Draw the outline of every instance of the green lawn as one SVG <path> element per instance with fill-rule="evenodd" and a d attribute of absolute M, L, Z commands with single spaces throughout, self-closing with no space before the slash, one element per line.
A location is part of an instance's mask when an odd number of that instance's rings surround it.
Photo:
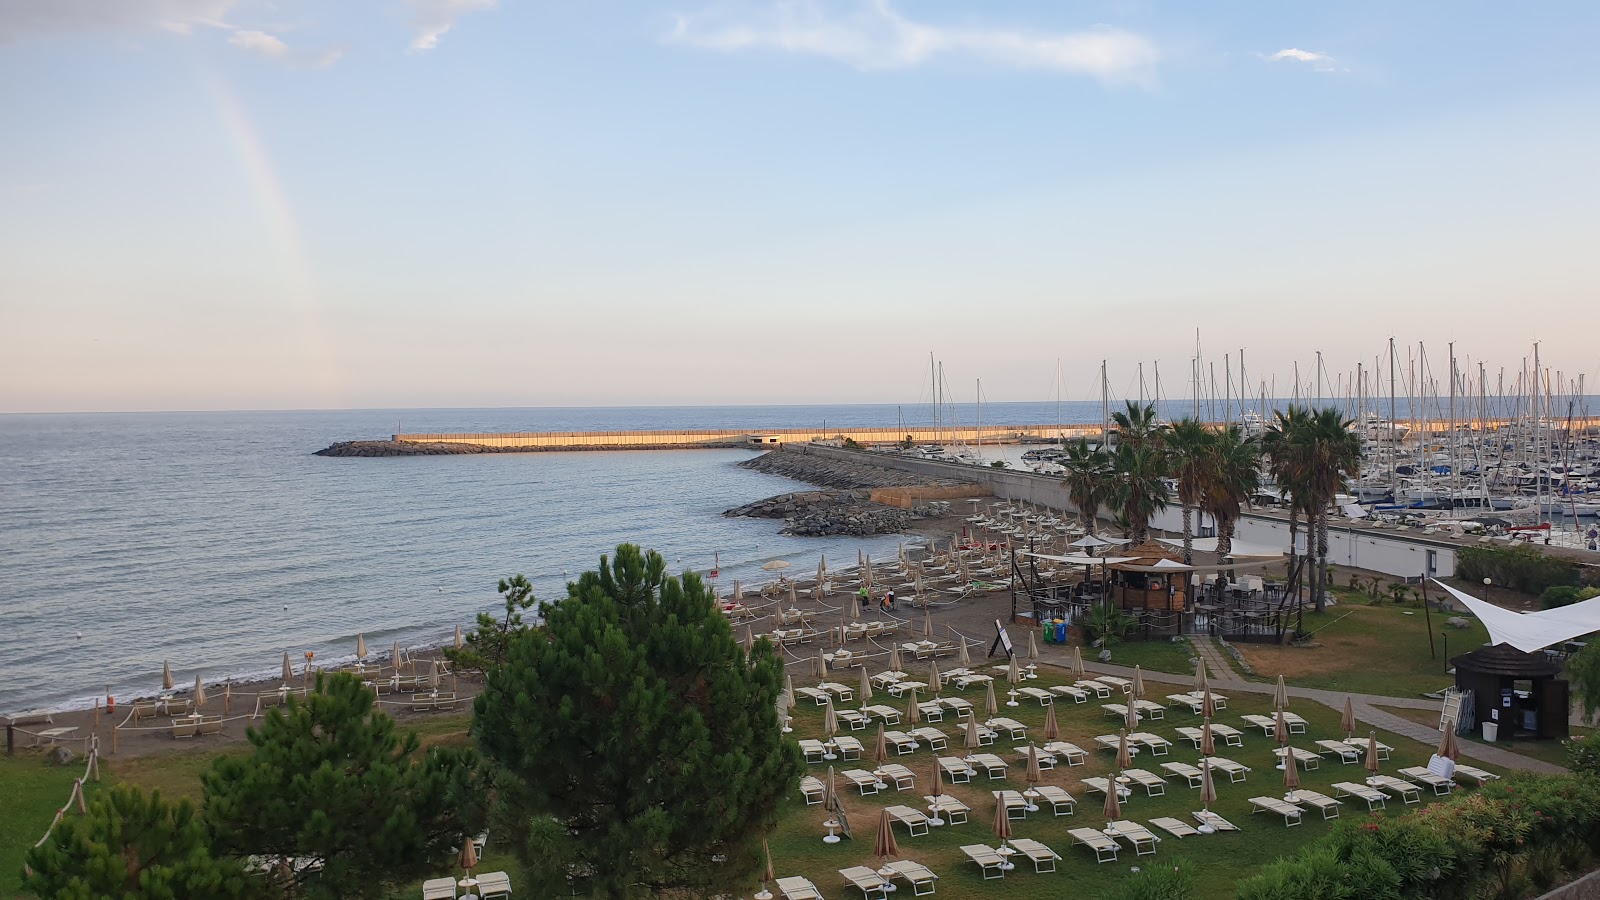
<path fill-rule="evenodd" d="M 16 756 L 0 756 L 0 784 L 4 785 L 6 814 L 0 817 L 0 896 L 9 897 L 18 895 L 25 851 L 43 836 L 55 813 L 69 798 L 73 781 L 84 772 L 83 763 L 77 760 L 66 766 L 46 766 L 43 753 L 19 750 Z"/>
<path fill-rule="evenodd" d="M 1111 664 L 1131 667 L 1137 665 L 1146 670 L 1188 675 L 1192 675 L 1196 669 L 1190 661 L 1195 652 L 1187 640 L 1176 642 L 1166 639 L 1148 641 L 1132 641 L 1115 644 L 1111 649 Z M 1082 654 L 1086 661 L 1093 661 L 1098 655 L 1098 648 L 1084 648 Z"/>
<path fill-rule="evenodd" d="M 1372 606 L 1345 601 L 1321 614 L 1306 612 L 1303 627 L 1314 634 L 1314 648 L 1245 643 L 1234 644 L 1262 680 L 1273 680 L 1281 673 L 1289 684 L 1339 691 L 1410 698 L 1453 685 L 1453 676 L 1446 674 L 1446 638 L 1449 656 L 1457 656 L 1485 644 L 1488 633 L 1476 619 L 1469 618 L 1470 628 L 1459 630 L 1444 626 L 1445 615 L 1431 613 L 1433 648 L 1430 656 L 1428 621 L 1420 607 Z"/>

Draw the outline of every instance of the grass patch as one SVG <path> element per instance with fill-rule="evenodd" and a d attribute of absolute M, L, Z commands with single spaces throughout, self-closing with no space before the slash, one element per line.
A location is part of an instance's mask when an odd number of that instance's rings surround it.
<path fill-rule="evenodd" d="M 1431 658 L 1427 620 L 1421 608 L 1359 605 L 1345 602 L 1320 614 L 1308 612 L 1304 615 L 1304 628 L 1314 633 L 1315 647 L 1296 647 L 1238 642 L 1234 644 L 1262 680 L 1275 680 L 1280 673 L 1290 684 L 1336 691 L 1406 697 L 1442 690 L 1455 682 L 1453 676 L 1445 674 L 1445 641 L 1440 632 L 1448 632 L 1450 657 L 1476 649 L 1488 640 L 1487 632 L 1476 619 L 1467 619 L 1471 627 L 1460 630 L 1444 626 L 1445 615 L 1433 613 L 1433 654 Z"/>
<path fill-rule="evenodd" d="M 44 753 L 19 750 L 15 756 L 0 756 L 0 782 L 5 788 L 4 816 L 0 816 L 0 896 L 17 896 L 20 890 L 21 874 L 26 852 L 46 832 L 56 812 L 69 799 L 73 781 L 84 772 L 84 763 L 79 759 L 65 766 L 46 766 Z M 95 788 L 92 782 L 87 786 L 91 792 Z"/>
<path fill-rule="evenodd" d="M 1111 648 L 1112 664 L 1130 667 L 1137 665 L 1146 670 L 1178 674 L 1193 675 L 1195 667 L 1189 661 L 1196 654 L 1187 640 L 1177 642 L 1167 639 L 1147 641 L 1133 641 L 1116 644 Z M 1098 654 L 1097 648 L 1084 648 L 1083 653 L 1085 661 L 1092 661 Z"/>

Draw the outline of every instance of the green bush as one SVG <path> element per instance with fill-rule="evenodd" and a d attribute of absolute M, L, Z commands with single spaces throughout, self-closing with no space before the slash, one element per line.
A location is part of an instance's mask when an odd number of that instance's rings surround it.
<path fill-rule="evenodd" d="M 1565 585 L 1556 585 L 1545 589 L 1539 597 L 1541 608 L 1547 610 L 1570 605 L 1578 601 L 1580 589 L 1575 586 Z"/>
<path fill-rule="evenodd" d="M 1487 576 L 1496 584 L 1531 594 L 1540 594 L 1550 587 L 1562 585 L 1576 585 L 1579 581 L 1578 567 L 1570 560 L 1548 556 L 1530 545 L 1503 548 L 1481 547 L 1466 547 L 1458 551 L 1456 575 L 1464 580 L 1476 582 Z"/>
<path fill-rule="evenodd" d="M 1600 774 L 1600 741 L 1588 735 L 1578 735 L 1564 741 L 1568 767 L 1575 773 L 1591 775 Z"/>
<path fill-rule="evenodd" d="M 1240 882 L 1237 895 L 1240 900 L 1400 900 L 1400 877 L 1386 861 L 1367 850 L 1359 850 L 1347 859 L 1324 839 L 1308 846 L 1295 856 L 1282 858 L 1262 868 L 1258 875 Z"/>
<path fill-rule="evenodd" d="M 1194 880 L 1181 860 L 1172 860 L 1170 866 L 1146 868 L 1123 884 L 1110 896 L 1111 900 L 1191 900 L 1194 896 Z"/>

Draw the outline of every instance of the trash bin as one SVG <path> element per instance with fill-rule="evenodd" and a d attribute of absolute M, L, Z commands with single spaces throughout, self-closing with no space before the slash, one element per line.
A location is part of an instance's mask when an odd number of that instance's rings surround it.
<path fill-rule="evenodd" d="M 1490 721 L 1482 723 L 1482 729 L 1483 739 L 1487 742 L 1496 742 L 1498 738 L 1498 723 Z"/>
<path fill-rule="evenodd" d="M 1067 639 L 1067 624 L 1065 620 L 1057 620 L 1055 624 L 1056 634 L 1056 639 L 1057 643 L 1066 643 Z"/>

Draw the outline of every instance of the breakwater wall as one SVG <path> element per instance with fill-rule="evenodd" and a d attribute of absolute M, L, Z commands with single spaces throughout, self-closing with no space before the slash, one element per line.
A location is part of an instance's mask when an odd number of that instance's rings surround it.
<path fill-rule="evenodd" d="M 734 446 L 760 448 L 819 441 L 853 442 L 877 446 L 897 444 L 910 437 L 914 444 L 959 443 L 1016 443 L 1027 440 L 1046 441 L 1059 438 L 1100 437 L 1100 425 L 1002 425 L 968 426 L 938 429 L 924 427 L 888 428 L 793 428 L 762 431 L 740 430 L 683 430 L 487 433 L 407 433 L 391 435 L 393 444 L 466 445 L 498 449 L 548 450 L 696 448 Z"/>

